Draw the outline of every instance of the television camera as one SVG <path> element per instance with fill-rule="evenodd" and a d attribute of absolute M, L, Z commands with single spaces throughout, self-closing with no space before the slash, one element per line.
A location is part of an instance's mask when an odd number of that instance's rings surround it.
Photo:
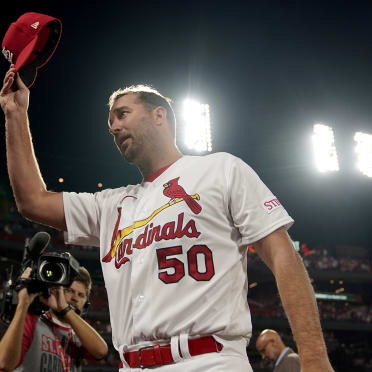
<path fill-rule="evenodd" d="M 3 291 L 2 298 L 0 298 L 0 317 L 5 323 L 9 323 L 13 317 L 18 301 L 17 292 L 26 287 L 29 293 L 37 293 L 41 292 L 46 299 L 50 296 L 50 287 L 61 286 L 69 287 L 79 272 L 80 264 L 69 252 L 48 252 L 44 253 L 50 242 L 50 235 L 46 232 L 38 232 L 28 241 L 26 241 L 21 267 L 17 278 L 13 283 L 12 276 L 12 269 L 8 274 L 8 278 Z M 40 302 L 36 297 L 28 310 L 39 315 L 48 310 L 48 307 Z M 21 275 L 27 267 L 31 267 L 32 270 L 29 278 L 21 278 Z"/>

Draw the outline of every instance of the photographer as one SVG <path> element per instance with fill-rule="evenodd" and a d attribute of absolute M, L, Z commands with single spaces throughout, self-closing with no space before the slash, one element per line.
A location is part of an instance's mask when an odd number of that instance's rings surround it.
<path fill-rule="evenodd" d="M 40 371 L 49 372 L 53 371 L 74 372 L 80 372 L 82 358 L 94 359 L 98 360 L 104 358 L 108 352 L 107 344 L 93 328 L 78 315 L 83 310 L 88 298 L 91 287 L 91 279 L 89 273 L 84 267 L 80 267 L 78 275 L 69 287 L 51 287 L 49 299 L 45 299 L 40 293 L 29 294 L 26 287 L 18 291 L 18 304 L 13 318 L 4 336 L 0 342 L 0 371 L 8 372 L 15 370 L 19 372 L 24 371 Z M 49 311 L 39 316 L 28 311 L 31 304 L 38 296 L 43 304 L 49 307 Z M 22 278 L 30 278 L 31 268 L 27 268 L 22 274 Z"/>

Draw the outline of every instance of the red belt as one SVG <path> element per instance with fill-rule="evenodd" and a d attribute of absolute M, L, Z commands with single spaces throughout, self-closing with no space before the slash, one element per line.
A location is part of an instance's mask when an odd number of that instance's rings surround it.
<path fill-rule="evenodd" d="M 159 366 L 167 364 L 174 363 L 171 351 L 171 345 L 162 345 L 157 344 L 141 348 L 135 351 L 127 352 L 124 353 L 124 358 L 131 368 L 142 368 Z M 220 352 L 224 347 L 211 336 L 199 338 L 188 340 L 189 352 L 191 356 L 214 352 Z M 123 364 L 121 361 L 119 368 L 124 368 Z"/>

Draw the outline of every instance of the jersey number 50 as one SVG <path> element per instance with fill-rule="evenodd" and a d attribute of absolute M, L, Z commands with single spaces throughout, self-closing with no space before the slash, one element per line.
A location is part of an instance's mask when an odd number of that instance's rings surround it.
<path fill-rule="evenodd" d="M 194 245 L 187 253 L 188 274 L 197 281 L 208 281 L 215 275 L 212 251 L 205 245 Z M 167 284 L 179 282 L 185 275 L 185 270 L 184 263 L 179 259 L 174 257 L 172 258 L 168 258 L 171 256 L 179 255 L 183 253 L 182 246 L 173 246 L 175 247 L 162 248 L 157 250 L 158 266 L 160 271 L 158 275 L 160 280 Z M 205 265 L 201 265 L 203 259 Z M 204 266 L 203 270 L 201 270 L 200 266 Z"/>

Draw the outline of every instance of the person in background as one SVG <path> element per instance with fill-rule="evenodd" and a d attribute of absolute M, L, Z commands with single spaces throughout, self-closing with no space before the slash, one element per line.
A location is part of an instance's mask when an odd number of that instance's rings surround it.
<path fill-rule="evenodd" d="M 282 340 L 279 334 L 275 331 L 271 329 L 264 329 L 260 334 L 256 342 L 256 348 L 261 355 L 264 360 L 270 360 L 275 361 L 274 372 L 301 372 L 301 365 L 299 356 L 290 348 L 285 345 Z"/>
<path fill-rule="evenodd" d="M 18 293 L 18 304 L 13 318 L 0 342 L 0 371 L 7 372 L 13 371 L 22 372 L 40 371 L 47 372 L 61 371 L 66 372 L 81 372 L 82 358 L 99 360 L 104 358 L 108 351 L 107 344 L 95 330 L 82 318 L 78 314 L 82 312 L 88 300 L 91 287 L 91 279 L 89 273 L 84 267 L 80 267 L 79 273 L 74 279 L 70 287 L 65 288 L 61 286 L 51 288 L 49 299 L 42 298 L 39 293 L 29 294 L 27 288 L 21 289 Z M 40 296 L 40 301 L 49 307 L 48 311 L 39 316 L 28 311 L 31 304 L 37 296 Z M 22 275 L 22 278 L 28 278 L 31 273 L 31 268 L 27 268 Z"/>

